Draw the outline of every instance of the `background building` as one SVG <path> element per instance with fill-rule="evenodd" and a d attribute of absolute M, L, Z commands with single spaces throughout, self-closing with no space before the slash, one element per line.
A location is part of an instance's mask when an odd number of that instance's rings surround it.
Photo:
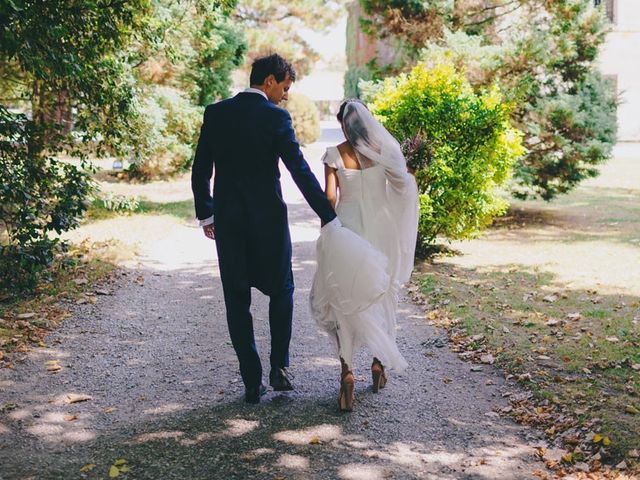
<path fill-rule="evenodd" d="M 640 142 L 640 0 L 594 0 L 596 5 L 600 5 L 606 9 L 612 24 L 606 42 L 599 59 L 602 72 L 615 80 L 621 103 L 618 110 L 618 142 Z"/>

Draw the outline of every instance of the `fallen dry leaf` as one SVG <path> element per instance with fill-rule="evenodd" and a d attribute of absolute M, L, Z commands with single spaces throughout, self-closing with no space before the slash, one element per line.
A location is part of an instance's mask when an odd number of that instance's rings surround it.
<path fill-rule="evenodd" d="M 120 473 L 120 469 L 117 466 L 113 465 L 110 468 L 109 473 L 109 477 L 112 478 L 118 477 Z"/>
<path fill-rule="evenodd" d="M 611 337 L 606 337 L 606 340 L 612 343 L 618 343 L 619 341 L 619 339 L 615 336 L 609 336 Z"/>
<path fill-rule="evenodd" d="M 87 464 L 80 468 L 80 471 L 84 473 L 92 471 L 96 466 L 96 464 Z"/>
<path fill-rule="evenodd" d="M 71 404 L 78 403 L 91 400 L 92 398 L 91 396 L 80 394 L 69 394 L 67 397 L 67 403 Z"/>
<path fill-rule="evenodd" d="M 626 405 L 625 408 L 625 412 L 631 414 L 640 414 L 640 410 L 635 407 L 632 405 Z"/>
<path fill-rule="evenodd" d="M 618 464 L 614 467 L 620 470 L 626 470 L 628 467 L 625 461 L 623 459 L 623 461 Z"/>
<path fill-rule="evenodd" d="M 78 418 L 77 415 L 66 415 L 62 418 L 66 421 L 73 421 L 77 419 Z"/>
<path fill-rule="evenodd" d="M 543 301 L 547 302 L 548 303 L 552 303 L 558 300 L 558 296 L 554 294 L 552 294 L 544 297 L 543 296 Z"/>
<path fill-rule="evenodd" d="M 495 362 L 495 358 L 492 354 L 481 355 L 480 360 L 481 362 L 487 364 L 492 364 Z"/>
<path fill-rule="evenodd" d="M 318 437 L 317 436 L 313 436 L 310 441 L 309 444 L 314 445 L 320 444 L 320 441 Z"/>
<path fill-rule="evenodd" d="M 27 312 L 29 313 L 25 313 L 19 314 L 15 317 L 20 320 L 24 320 L 32 318 L 36 316 L 36 313 L 32 312 Z"/>

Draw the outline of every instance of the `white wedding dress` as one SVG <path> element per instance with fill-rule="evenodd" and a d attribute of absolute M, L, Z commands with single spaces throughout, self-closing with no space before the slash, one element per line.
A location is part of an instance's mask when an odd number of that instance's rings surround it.
<path fill-rule="evenodd" d="M 322 229 L 316 247 L 318 267 L 314 277 L 310 298 L 312 315 L 320 326 L 338 340 L 337 344 L 340 356 L 349 366 L 353 366 L 353 353 L 363 345 L 386 366 L 401 372 L 408 364 L 395 345 L 396 311 L 400 286 L 409 279 L 413 265 L 419 208 L 415 178 L 406 171 L 406 163 L 397 142 L 377 121 L 361 103 L 348 103 L 343 120 L 346 136 L 355 150 L 361 169 L 346 169 L 337 147 L 329 147 L 323 158 L 324 163 L 337 170 L 339 197 L 336 211 L 343 227 L 330 224 Z"/>

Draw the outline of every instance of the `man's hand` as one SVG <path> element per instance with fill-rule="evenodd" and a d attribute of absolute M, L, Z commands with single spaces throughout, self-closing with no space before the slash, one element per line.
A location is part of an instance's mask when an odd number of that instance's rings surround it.
<path fill-rule="evenodd" d="M 202 227 L 204 232 L 205 236 L 213 240 L 215 239 L 215 229 L 214 224 L 210 224 Z"/>

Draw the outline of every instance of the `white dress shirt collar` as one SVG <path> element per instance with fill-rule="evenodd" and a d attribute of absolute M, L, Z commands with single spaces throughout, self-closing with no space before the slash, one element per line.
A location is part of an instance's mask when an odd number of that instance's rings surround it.
<path fill-rule="evenodd" d="M 254 88 L 249 87 L 251 88 L 247 88 L 242 92 L 245 93 L 256 93 L 261 95 L 266 99 L 268 100 L 268 98 L 266 94 L 261 90 Z"/>

